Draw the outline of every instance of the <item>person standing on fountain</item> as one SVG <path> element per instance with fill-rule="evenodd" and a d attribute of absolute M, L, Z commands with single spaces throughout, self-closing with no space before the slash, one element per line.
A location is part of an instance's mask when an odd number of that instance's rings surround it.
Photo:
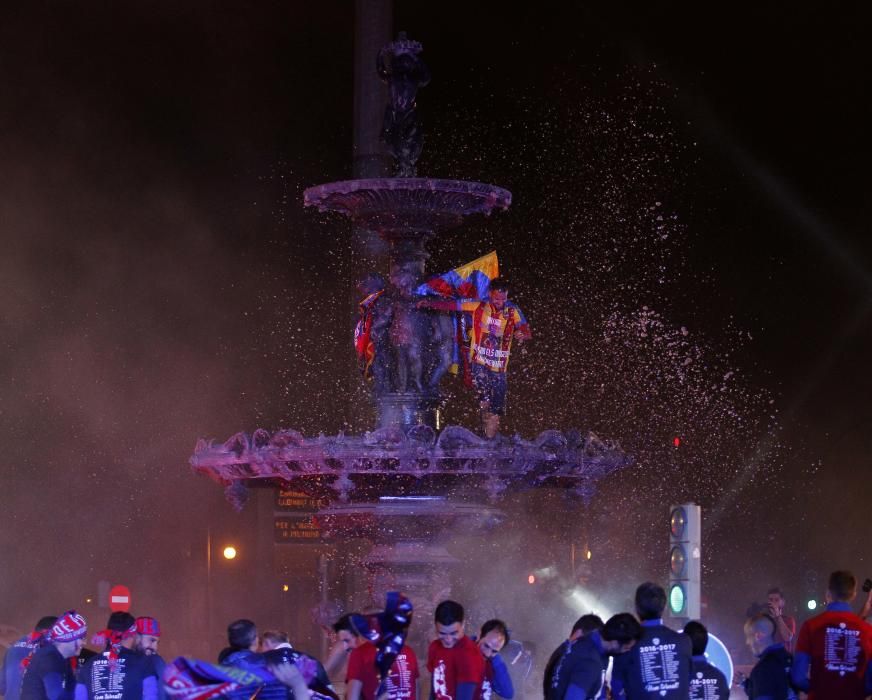
<path fill-rule="evenodd" d="M 637 644 L 627 653 L 615 658 L 612 676 L 613 697 L 633 700 L 688 700 L 692 647 L 690 638 L 663 625 L 662 616 L 667 601 L 666 592 L 661 586 L 651 582 L 645 582 L 638 587 L 635 594 L 635 608 L 642 625 L 642 634 Z"/>
<path fill-rule="evenodd" d="M 464 608 L 458 603 L 447 599 L 437 606 L 434 617 L 437 639 L 432 641 L 428 649 L 427 667 L 431 674 L 430 700 L 480 700 L 474 697 L 476 689 L 480 688 L 484 679 L 485 667 L 485 659 L 475 642 L 465 635 L 464 626 Z"/>
<path fill-rule="evenodd" d="M 499 430 L 501 416 L 505 413 L 507 389 L 507 370 L 513 339 L 521 343 L 532 338 L 531 328 L 520 309 L 508 299 L 510 287 L 504 280 L 498 279 L 491 283 L 488 301 L 423 300 L 417 303 L 419 307 L 442 311 L 464 311 L 471 315 L 469 360 L 471 367 L 472 379 L 480 401 L 483 434 L 489 439 L 495 438 Z"/>

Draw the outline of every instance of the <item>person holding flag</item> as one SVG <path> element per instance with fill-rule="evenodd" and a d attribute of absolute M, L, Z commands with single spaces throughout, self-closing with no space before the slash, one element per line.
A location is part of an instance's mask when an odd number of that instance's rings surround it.
<path fill-rule="evenodd" d="M 354 615 L 354 622 L 364 641 L 352 650 L 348 663 L 346 700 L 377 700 L 382 697 L 392 700 L 417 700 L 419 675 L 417 658 L 413 650 L 405 642 L 412 615 L 412 603 L 399 592 L 388 592 L 386 599 L 386 607 L 382 614 L 370 616 Z"/>
<path fill-rule="evenodd" d="M 354 330 L 354 344 L 360 370 L 365 380 L 372 381 L 375 393 L 403 392 L 409 389 L 437 393 L 440 380 L 448 372 L 458 374 L 462 367 L 465 384 L 472 385 L 465 337 L 469 314 L 460 313 L 431 315 L 429 324 L 422 325 L 423 316 L 415 313 L 418 298 L 431 296 L 458 301 L 479 301 L 488 299 L 490 282 L 499 275 L 499 263 L 496 251 L 491 252 L 461 266 L 432 277 L 415 287 L 416 274 L 402 268 L 392 269 L 390 286 L 379 273 L 368 273 L 358 283 L 357 288 L 363 297 L 358 306 L 359 317 Z"/>
<path fill-rule="evenodd" d="M 439 311 L 467 311 L 471 316 L 468 358 L 471 368 L 472 382 L 477 392 L 480 403 L 483 433 L 487 439 L 494 439 L 499 431 L 500 419 L 505 412 L 507 389 L 507 371 L 513 339 L 521 343 L 533 337 L 530 327 L 519 307 L 509 301 L 509 286 L 503 279 L 497 279 L 490 284 L 487 299 L 482 301 L 424 299 L 418 302 L 418 307 Z"/>

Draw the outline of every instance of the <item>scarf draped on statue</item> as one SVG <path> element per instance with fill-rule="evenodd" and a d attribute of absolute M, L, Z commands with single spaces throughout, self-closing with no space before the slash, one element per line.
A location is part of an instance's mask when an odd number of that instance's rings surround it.
<path fill-rule="evenodd" d="M 459 267 L 428 279 L 415 290 L 418 296 L 433 296 L 457 300 L 484 300 L 488 298 L 490 283 L 499 276 L 499 263 L 496 251 L 490 253 Z M 354 343 L 361 372 L 366 379 L 371 379 L 371 369 L 375 355 L 375 349 L 371 334 L 374 305 L 384 290 L 380 290 L 370 294 L 359 303 L 359 319 L 354 330 Z M 469 377 L 466 346 L 466 330 L 468 326 L 467 314 L 456 312 L 451 314 L 454 325 L 454 347 L 452 355 L 452 364 L 449 370 L 452 374 L 458 374 L 462 363 L 464 367 L 464 377 Z"/>

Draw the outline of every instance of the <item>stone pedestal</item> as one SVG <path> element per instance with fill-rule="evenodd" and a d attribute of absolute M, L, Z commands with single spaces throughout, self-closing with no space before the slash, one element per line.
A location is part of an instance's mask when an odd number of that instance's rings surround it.
<path fill-rule="evenodd" d="M 398 427 L 405 432 L 417 425 L 427 425 L 438 431 L 441 423 L 441 404 L 438 398 L 425 396 L 415 393 L 387 393 L 376 398 L 377 418 L 377 428 Z"/>

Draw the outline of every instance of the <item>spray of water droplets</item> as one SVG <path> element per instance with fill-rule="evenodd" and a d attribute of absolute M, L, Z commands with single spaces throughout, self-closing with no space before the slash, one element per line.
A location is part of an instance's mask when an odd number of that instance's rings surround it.
<path fill-rule="evenodd" d="M 626 573 L 659 570 L 664 530 L 644 525 L 664 516 L 664 503 L 693 500 L 714 508 L 753 461 L 757 483 L 775 483 L 780 450 L 776 440 L 777 414 L 773 397 L 743 363 L 753 345 L 753 334 L 730 319 L 709 315 L 706 300 L 718 294 L 715 268 L 692 264 L 688 251 L 705 243 L 705 214 L 694 210 L 695 175 L 705 164 L 674 113 L 675 91 L 659 81 L 653 69 L 633 68 L 620 75 L 561 81 L 549 99 L 521 91 L 509 92 L 483 112 L 472 85 L 468 96 L 432 109 L 420 174 L 485 181 L 513 191 L 512 210 L 435 239 L 428 268 L 436 274 L 497 248 L 503 273 L 513 284 L 511 295 L 532 322 L 534 341 L 513 350 L 509 371 L 509 410 L 503 428 L 529 437 L 549 428 L 591 430 L 606 440 L 617 440 L 634 459 L 634 467 L 604 483 L 585 519 L 577 519 L 578 505 L 557 492 L 504 499 L 503 507 L 524 523 L 524 549 L 554 560 L 563 556 L 554 543 L 578 539 L 580 531 L 593 532 L 594 549 L 612 552 L 612 564 Z M 291 227 L 292 304 L 273 299 L 275 314 L 267 317 L 284 361 L 279 383 L 290 402 L 279 405 L 258 397 L 263 416 L 307 432 L 369 429 L 372 420 L 365 410 L 365 390 L 353 374 L 350 341 L 355 276 L 368 269 L 345 223 L 327 216 L 282 212 Z M 447 422 L 477 426 L 476 401 L 456 383 L 447 382 Z M 476 560 L 519 536 L 477 544 Z M 618 529 L 612 514 L 624 513 Z M 316 244 L 320 254 L 306 254 Z"/>

